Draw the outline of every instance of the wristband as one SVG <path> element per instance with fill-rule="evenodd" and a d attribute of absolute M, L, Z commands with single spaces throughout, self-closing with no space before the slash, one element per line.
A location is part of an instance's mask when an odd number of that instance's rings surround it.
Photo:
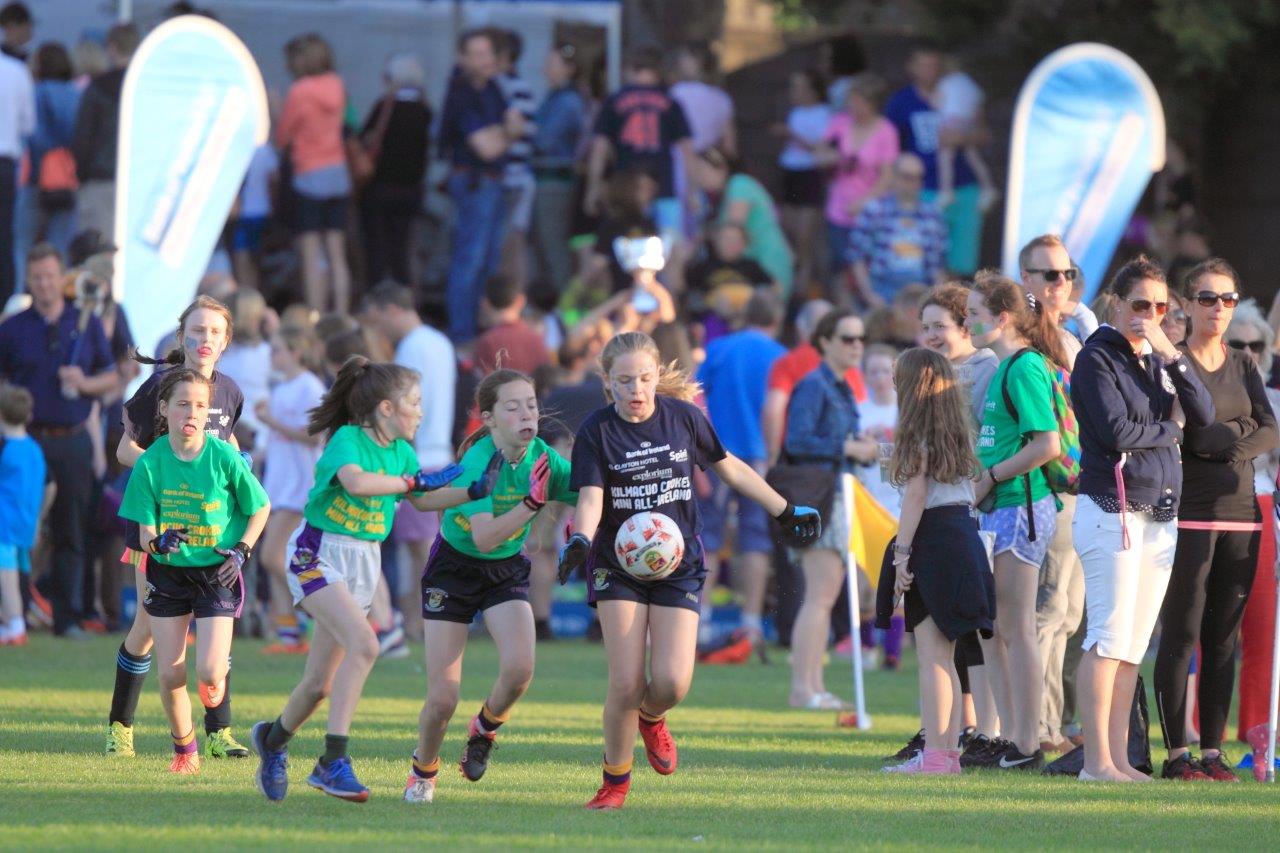
<path fill-rule="evenodd" d="M 242 557 L 243 562 L 247 563 L 252 555 L 253 549 L 243 541 L 239 541 L 233 546 L 232 550 L 239 552 Z"/>
<path fill-rule="evenodd" d="M 406 494 L 413 493 L 415 484 L 415 477 L 411 475 L 402 475 L 401 478 L 405 485 L 405 490 Z"/>
<path fill-rule="evenodd" d="M 902 545 L 895 543 L 893 549 L 896 554 L 909 555 L 912 553 L 912 547 L 910 544 Z"/>
<path fill-rule="evenodd" d="M 998 479 L 994 473 L 994 466 L 987 467 L 987 473 L 991 480 L 994 485 L 999 485 L 1001 481 Z"/>
<path fill-rule="evenodd" d="M 156 545 L 160 537 L 156 536 L 151 540 L 147 543 L 147 551 L 153 555 L 159 555 L 159 551 L 157 550 Z"/>
<path fill-rule="evenodd" d="M 545 505 L 543 502 L 539 502 L 533 499 L 531 495 L 525 495 L 522 500 L 523 505 L 532 511 L 536 513 Z"/>

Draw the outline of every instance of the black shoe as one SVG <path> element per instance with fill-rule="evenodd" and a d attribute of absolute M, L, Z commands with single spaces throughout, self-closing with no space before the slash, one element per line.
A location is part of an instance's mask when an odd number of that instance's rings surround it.
<path fill-rule="evenodd" d="M 1163 761 L 1161 778 L 1169 780 L 1192 781 L 1206 781 L 1210 778 L 1203 768 L 1201 764 L 1190 752 L 1186 752 L 1173 759 Z"/>
<path fill-rule="evenodd" d="M 468 739 L 460 764 L 460 769 L 465 778 L 473 782 L 480 781 L 487 769 L 487 764 L 490 752 L 494 747 L 494 740 L 490 737 L 483 734 L 475 734 Z"/>
<path fill-rule="evenodd" d="M 974 737 L 961 757 L 961 768 L 992 768 L 997 766 L 1000 757 L 1009 749 L 1013 748 L 1012 743 L 1002 738 L 989 738 L 979 734 Z"/>
<path fill-rule="evenodd" d="M 535 639 L 539 642 L 556 640 L 556 637 L 552 630 L 549 620 L 540 619 L 535 621 Z"/>
<path fill-rule="evenodd" d="M 1010 744 L 1008 748 L 999 756 L 994 766 L 1003 770 L 1038 770 L 1044 766 L 1044 752 L 1036 748 L 1030 755 L 1022 754 L 1015 745 Z"/>
<path fill-rule="evenodd" d="M 970 742 L 976 737 L 977 733 L 976 727 L 970 726 L 965 728 L 959 736 L 957 748 L 963 751 L 967 748 Z"/>
<path fill-rule="evenodd" d="M 893 755 L 884 757 L 884 762 L 898 762 L 907 761 L 915 757 L 924 748 L 925 742 L 925 736 L 924 729 L 920 729 L 905 745 Z"/>

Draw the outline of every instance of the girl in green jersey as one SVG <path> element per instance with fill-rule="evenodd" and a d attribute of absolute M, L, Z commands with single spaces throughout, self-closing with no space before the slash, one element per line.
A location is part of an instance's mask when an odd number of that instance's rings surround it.
<path fill-rule="evenodd" d="M 439 752 L 449 720 L 456 709 L 469 624 L 480 611 L 499 651 L 499 676 L 471 724 L 459 769 L 468 780 L 477 781 L 483 776 L 496 733 L 532 680 L 536 626 L 528 599 L 530 564 L 522 549 L 535 516 L 548 501 L 576 504 L 576 493 L 569 489 L 569 463 L 538 436 L 539 409 L 533 381 L 523 373 L 504 369 L 488 374 L 477 390 L 477 406 L 484 424 L 463 443 L 462 467 L 470 475 L 496 469 L 498 473 L 491 494 L 446 511 L 422 579 L 428 693 L 420 716 L 418 745 L 404 791 L 407 803 L 431 803 L 440 763 Z"/>

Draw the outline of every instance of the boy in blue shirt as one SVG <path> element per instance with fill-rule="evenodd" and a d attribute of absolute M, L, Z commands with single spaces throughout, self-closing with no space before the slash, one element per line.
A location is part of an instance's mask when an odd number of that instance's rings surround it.
<path fill-rule="evenodd" d="M 31 419 L 34 398 L 21 386 L 2 386 L 0 390 L 0 646 L 27 644 L 26 626 L 22 616 L 22 601 L 19 572 L 30 573 L 29 552 L 35 541 L 38 522 L 45 493 L 46 467 L 43 454 L 38 443 L 27 435 L 26 426 Z"/>

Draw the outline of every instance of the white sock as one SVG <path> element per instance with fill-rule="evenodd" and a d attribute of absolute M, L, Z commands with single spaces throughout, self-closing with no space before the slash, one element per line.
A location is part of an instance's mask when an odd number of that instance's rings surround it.
<path fill-rule="evenodd" d="M 7 633 L 11 636 L 19 636 L 26 633 L 26 626 L 23 617 L 19 616 L 11 618 L 7 627 Z"/>
<path fill-rule="evenodd" d="M 762 616 L 751 614 L 744 614 L 741 618 L 741 626 L 748 631 L 758 634 L 763 634 Z"/>

